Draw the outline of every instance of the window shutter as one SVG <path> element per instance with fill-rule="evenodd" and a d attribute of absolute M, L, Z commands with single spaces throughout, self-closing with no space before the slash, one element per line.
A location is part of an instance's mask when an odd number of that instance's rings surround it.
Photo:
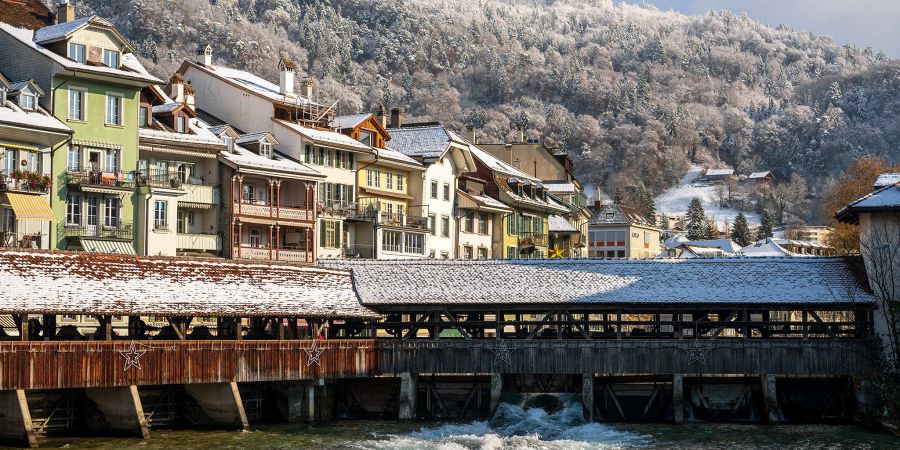
<path fill-rule="evenodd" d="M 352 170 L 354 167 L 354 154 L 348 152 L 348 164 L 349 164 L 348 168 Z"/>
<path fill-rule="evenodd" d="M 326 232 L 325 221 L 321 221 L 323 222 L 320 222 L 320 246 L 325 248 L 326 244 Z"/>
<path fill-rule="evenodd" d="M 335 247 L 341 248 L 342 246 L 342 222 L 338 220 L 335 224 Z"/>

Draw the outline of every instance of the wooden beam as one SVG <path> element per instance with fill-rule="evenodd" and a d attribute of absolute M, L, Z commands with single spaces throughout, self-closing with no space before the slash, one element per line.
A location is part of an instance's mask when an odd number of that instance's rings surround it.
<path fill-rule="evenodd" d="M 582 324 L 575 320 L 572 314 L 567 310 L 563 312 L 567 318 L 581 333 L 586 340 L 591 340 L 591 336 L 589 332 L 585 328 Z"/>
<path fill-rule="evenodd" d="M 545 315 L 538 324 L 535 329 L 530 332 L 526 339 L 533 339 L 541 329 L 542 329 L 546 322 L 550 321 L 555 311 L 551 310 L 545 314 Z"/>
<path fill-rule="evenodd" d="M 471 334 L 462 326 L 458 320 L 458 318 L 453 315 L 450 311 L 445 309 L 443 313 L 447 318 L 447 322 L 449 323 L 463 335 L 464 339 L 471 340 L 472 338 Z"/>

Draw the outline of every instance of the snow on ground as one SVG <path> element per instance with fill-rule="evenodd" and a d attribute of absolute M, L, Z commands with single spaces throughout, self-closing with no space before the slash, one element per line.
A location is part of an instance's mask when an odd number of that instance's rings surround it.
<path fill-rule="evenodd" d="M 717 199 L 716 186 L 702 186 L 698 181 L 704 169 L 698 166 L 694 166 L 689 170 L 676 187 L 670 188 L 656 198 L 656 204 L 657 212 L 672 216 L 678 216 L 683 217 L 686 213 L 691 200 L 695 197 L 699 197 L 703 203 L 704 210 L 707 216 L 714 219 L 720 229 L 724 229 L 725 221 L 732 225 L 739 211 L 735 209 L 720 207 Z M 751 225 L 760 223 L 761 219 L 759 215 L 751 212 L 744 212 L 745 216 Z"/>

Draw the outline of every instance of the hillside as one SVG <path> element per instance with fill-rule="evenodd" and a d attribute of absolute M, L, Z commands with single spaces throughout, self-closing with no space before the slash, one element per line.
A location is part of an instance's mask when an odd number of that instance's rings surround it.
<path fill-rule="evenodd" d="M 203 42 L 214 44 L 216 62 L 244 68 L 276 80 L 276 61 L 280 55 L 290 56 L 316 80 L 320 98 L 340 100 L 340 112 L 374 111 L 379 104 L 403 107 L 412 119 L 439 120 L 459 129 L 466 123 L 479 126 L 481 140 L 513 139 L 516 124 L 527 124 L 529 138 L 542 138 L 560 145 L 576 159 L 582 179 L 610 191 L 618 187 L 625 195 L 641 182 L 656 195 L 675 185 L 692 165 L 734 167 L 740 173 L 771 169 L 782 181 L 798 174 L 808 182 L 810 195 L 815 195 L 852 160 L 863 154 L 875 154 L 896 162 L 900 157 L 900 64 L 871 49 L 835 45 L 830 39 L 784 27 L 772 28 L 725 11 L 699 16 L 687 16 L 642 6 L 611 6 L 610 0 L 77 0 L 79 15 L 91 12 L 110 18 L 136 45 L 149 68 L 161 77 L 169 74 Z"/>

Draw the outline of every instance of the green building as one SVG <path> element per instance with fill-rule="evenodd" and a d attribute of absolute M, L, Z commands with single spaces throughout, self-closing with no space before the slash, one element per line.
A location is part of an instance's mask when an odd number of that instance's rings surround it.
<path fill-rule="evenodd" d="M 32 79 L 48 94 L 41 100 L 42 106 L 75 132 L 68 144 L 55 147 L 51 154 L 51 208 L 56 219 L 50 228 L 50 248 L 134 254 L 135 220 L 139 122 L 147 118 L 140 118 L 139 99 L 141 89 L 149 84 L 162 84 L 160 80 L 147 73 L 132 53 L 133 49 L 111 23 L 97 16 L 62 21 L 74 17 L 70 10 L 57 15 L 61 23 L 32 31 L 0 23 L 0 68 L 11 78 Z"/>

